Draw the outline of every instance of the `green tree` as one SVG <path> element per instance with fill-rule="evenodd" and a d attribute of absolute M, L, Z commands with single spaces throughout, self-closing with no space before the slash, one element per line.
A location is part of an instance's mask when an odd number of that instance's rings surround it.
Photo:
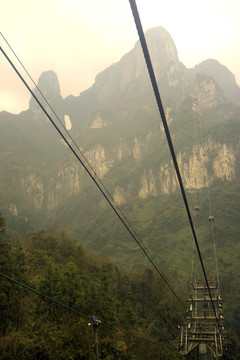
<path fill-rule="evenodd" d="M 0 234 L 5 234 L 6 229 L 6 225 L 5 220 L 0 211 Z"/>

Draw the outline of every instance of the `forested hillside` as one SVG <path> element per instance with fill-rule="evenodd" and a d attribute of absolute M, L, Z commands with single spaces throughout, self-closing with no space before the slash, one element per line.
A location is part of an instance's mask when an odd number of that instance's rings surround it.
<path fill-rule="evenodd" d="M 161 280 L 157 278 L 151 269 L 145 269 L 141 274 L 123 271 L 109 261 L 98 258 L 96 254 L 87 253 L 63 231 L 48 229 L 31 233 L 23 243 L 13 239 L 9 242 L 1 235 L 1 249 L 0 260 L 2 273 L 27 285 L 77 311 L 84 316 L 74 314 L 59 306 L 15 284 L 9 282 L 1 277 L 0 281 L 1 319 L 0 359 L 95 359 L 93 348 L 94 340 L 92 327 L 88 326 L 92 316 L 96 316 L 102 323 L 98 330 L 100 359 L 160 359 L 175 359 L 180 358 L 176 351 L 178 331 L 177 326 L 182 320 L 182 312 L 172 295 L 167 290 Z M 148 349 L 146 354 L 146 345 Z"/>
<path fill-rule="evenodd" d="M 94 253 L 85 252 L 82 247 L 69 237 L 65 231 L 50 229 L 35 231 L 22 238 L 8 238 L 4 219 L 1 216 L 1 249 L 0 256 L 1 274 L 16 280 L 80 313 L 78 315 L 2 277 L 0 279 L 0 315 L 1 319 L 0 330 L 0 360 L 49 359 L 95 359 L 93 327 L 88 325 L 95 315 L 102 323 L 98 329 L 100 359 L 150 360 L 155 359 L 182 359 L 176 348 L 180 336 L 178 326 L 184 322 L 185 311 L 157 274 L 149 267 L 139 273 L 123 270 L 106 259 L 101 259 Z M 238 297 L 228 303 L 231 307 L 228 313 L 228 351 L 223 359 L 238 359 L 240 344 L 237 338 L 239 334 L 239 324 Z M 223 286 L 231 293 L 237 293 L 237 289 L 233 289 L 235 285 L 233 279 L 225 279 Z M 195 352 L 191 352 L 187 359 L 195 359 Z"/>
<path fill-rule="evenodd" d="M 93 359 L 93 328 L 86 326 L 94 315 L 102 321 L 99 331 L 101 357 L 108 359 L 176 359 L 180 356 L 176 351 L 178 327 L 186 315 L 154 272 L 145 256 L 102 195 L 106 190 L 114 208 L 120 211 L 161 269 L 165 272 L 183 299 L 187 299 L 193 257 L 194 261 L 194 277 L 203 282 L 202 273 L 196 253 L 186 213 L 162 124 L 157 109 L 139 41 L 134 48 L 118 62 L 97 75 L 93 86 L 77 96 L 62 98 L 57 75 L 51 70 L 40 75 L 38 84 L 48 100 L 48 104 L 42 99 L 45 108 L 65 134 L 70 144 L 74 146 L 78 159 L 71 152 L 34 100 L 30 99 L 29 109 L 17 115 L 0 112 L 0 159 L 1 163 L 0 192 L 1 211 L 7 222 L 7 232 L 2 219 L 1 272 L 22 282 L 86 315 L 89 320 L 74 315 L 1 278 L 1 359 L 88 359 Z M 224 301 L 225 324 L 229 334 L 228 359 L 239 359 L 240 314 L 238 306 L 240 281 L 239 273 L 240 129 L 240 90 L 232 73 L 216 60 L 207 60 L 188 70 L 179 59 L 176 47 L 169 33 L 162 26 L 145 32 L 152 60 L 190 209 L 208 275 L 211 280 L 216 281 L 216 268 L 209 215 L 215 215 L 214 226 L 221 290 Z M 70 118 L 71 128 L 67 134 L 64 129 L 64 115 Z M 97 189 L 96 183 L 101 185 L 102 192 Z M 54 115 L 51 105 L 59 116 Z M 196 204 L 200 211 L 194 212 Z M 150 341 L 147 346 L 142 339 Z"/>

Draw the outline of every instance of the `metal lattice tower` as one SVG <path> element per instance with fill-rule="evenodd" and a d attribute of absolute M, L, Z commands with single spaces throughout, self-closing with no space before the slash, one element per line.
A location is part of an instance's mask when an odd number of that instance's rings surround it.
<path fill-rule="evenodd" d="M 211 296 L 215 306 L 217 316 L 217 320 L 215 316 L 211 305 L 211 301 L 208 290 L 206 286 L 199 285 L 195 282 L 191 284 L 192 286 L 192 292 L 190 298 L 188 299 L 189 309 L 187 320 L 185 324 L 181 329 L 181 337 L 179 345 L 179 349 L 182 354 L 186 355 L 197 346 L 199 347 L 199 353 L 202 359 L 206 354 L 206 360 L 208 349 L 210 351 L 212 358 L 218 359 L 222 357 L 226 336 L 224 326 L 224 318 L 222 314 L 222 300 L 219 289 L 218 283 L 210 285 Z"/>

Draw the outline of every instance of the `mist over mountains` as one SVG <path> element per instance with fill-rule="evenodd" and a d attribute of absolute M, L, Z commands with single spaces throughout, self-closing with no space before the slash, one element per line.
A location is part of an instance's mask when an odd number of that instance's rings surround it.
<path fill-rule="evenodd" d="M 139 41 L 134 48 L 118 62 L 97 75 L 93 86 L 76 97 L 62 98 L 57 75 L 51 70 L 40 75 L 38 85 L 63 123 L 64 115 L 69 116 L 72 126 L 70 132 L 84 155 L 119 205 L 162 265 L 167 267 L 171 273 L 185 279 L 190 265 L 186 262 L 191 252 L 192 242 L 176 178 Z M 208 188 L 211 195 L 214 213 L 219 218 L 217 234 L 219 241 L 220 262 L 225 269 L 232 270 L 238 258 L 234 251 L 240 226 L 238 219 L 239 181 L 240 90 L 232 73 L 215 59 L 209 59 L 188 70 L 179 60 L 176 47 L 169 33 L 162 27 L 147 30 L 146 37 L 182 176 L 192 209 L 197 198 L 206 221 L 203 226 L 206 235 L 203 241 L 204 250 L 210 257 L 208 242 Z M 1 135 L 1 157 L 2 169 L 0 198 L 2 211 L 8 222 L 9 229 L 20 233 L 47 225 L 52 225 L 65 228 L 85 247 L 111 257 L 122 265 L 127 264 L 135 268 L 139 267 L 139 251 L 83 169 L 66 147 L 35 101 L 30 99 L 29 110 L 16 115 L 4 112 L 0 113 Z M 44 105 L 47 110 L 55 117 L 48 105 Z M 224 256 L 227 245 L 229 250 L 228 255 Z M 181 252 L 180 258 L 175 256 Z"/>

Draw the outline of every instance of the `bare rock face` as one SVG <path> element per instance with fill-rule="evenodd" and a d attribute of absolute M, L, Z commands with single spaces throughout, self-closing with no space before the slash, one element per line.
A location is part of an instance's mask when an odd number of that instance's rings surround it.
<path fill-rule="evenodd" d="M 58 78 L 55 72 L 53 71 L 49 71 L 42 73 L 40 77 L 38 82 L 38 86 L 43 89 L 44 89 L 45 93 L 51 96 L 57 95 L 58 97 L 60 94 L 60 88 Z"/>
<path fill-rule="evenodd" d="M 170 35 L 164 28 L 160 26 L 161 27 L 153 28 L 147 31 L 145 35 L 151 57 L 151 59 L 154 69 L 157 78 L 160 78 L 171 64 L 178 65 L 179 61 L 176 47 Z M 141 45 L 138 40 L 133 50 L 122 59 L 120 63 L 122 62 L 124 66 L 123 69 L 123 73 L 122 84 L 126 84 L 130 81 L 137 78 L 141 77 L 147 74 L 146 66 Z M 132 65 L 129 69 L 129 62 Z M 132 68 L 132 71 L 128 70 Z"/>
<path fill-rule="evenodd" d="M 189 154 L 180 152 L 177 155 L 178 162 L 184 185 L 187 190 L 201 189 L 206 188 L 212 184 L 216 178 L 225 181 L 232 181 L 235 175 L 237 158 L 236 151 L 232 147 L 226 144 L 220 144 L 209 140 L 201 146 L 193 146 L 191 154 L 189 158 Z M 173 167 L 168 164 L 162 164 L 159 170 L 153 169 L 144 170 L 141 177 L 138 194 L 140 198 L 146 198 L 152 196 L 159 196 L 161 193 L 168 194 L 175 192 L 178 187 L 177 179 Z M 214 152 L 216 157 L 210 159 L 209 154 Z"/>
<path fill-rule="evenodd" d="M 41 91 L 41 92 L 47 100 L 56 113 L 57 113 L 61 120 L 63 120 L 64 111 L 63 110 L 63 99 L 60 92 L 60 88 L 58 78 L 54 71 L 46 71 L 41 74 L 38 81 L 38 87 Z M 32 96 L 29 103 L 29 110 L 33 113 L 35 118 L 39 118 L 43 113 L 39 105 Z M 34 93 L 40 101 L 43 106 L 49 114 L 52 114 L 52 111 L 49 106 L 43 98 L 36 87 L 33 91 Z"/>
<path fill-rule="evenodd" d="M 141 46 L 138 41 L 133 49 L 117 63 L 97 75 L 95 84 L 78 97 L 63 101 L 57 76 L 53 71 L 44 72 L 39 78 L 38 85 L 42 92 L 58 115 L 63 119 L 67 102 L 70 110 L 67 120 L 73 126 L 74 136 L 88 162 L 103 182 L 110 183 L 114 199 L 118 205 L 127 204 L 133 196 L 143 199 L 174 193 L 178 188 L 178 183 L 173 166 L 166 154 L 165 135 L 153 94 Z M 206 135 L 201 145 L 194 143 L 194 121 L 212 126 L 229 119 L 234 112 L 238 99 L 239 89 L 232 74 L 225 67 L 214 60 L 208 60 L 191 69 L 187 69 L 179 60 L 176 47 L 169 33 L 162 26 L 148 30 L 145 34 L 152 62 L 163 101 L 166 117 L 174 142 L 178 143 L 176 154 L 183 181 L 187 190 L 202 189 L 212 184 L 217 180 L 232 181 L 237 175 L 240 146 L 233 143 L 231 137 L 219 139 Z M 67 155 L 60 158 L 54 155 L 60 148 L 53 149 L 51 169 L 39 162 L 40 170 L 23 171 L 20 177 L 14 177 L 14 184 L 32 207 L 38 210 L 45 209 L 53 212 L 72 196 L 81 196 L 87 182 L 80 165 L 71 157 Z M 48 128 L 42 120 L 44 115 L 33 97 L 29 103 L 28 121 L 37 120 L 47 140 L 45 147 L 50 153 L 52 142 L 52 135 L 47 138 Z M 20 204 L 11 200 L 8 207 L 13 215 L 21 211 Z M 39 97 L 46 110 L 51 114 L 51 110 L 41 97 L 35 88 L 34 93 Z M 28 155 L 31 160 L 32 145 Z M 33 126 L 36 132 L 36 121 Z M 36 143 L 40 140 L 36 136 Z M 239 129 L 235 128 L 238 135 Z M 228 104 L 232 98 L 232 104 Z"/>
<path fill-rule="evenodd" d="M 187 190 L 201 189 L 206 188 L 212 184 L 217 179 L 224 181 L 233 181 L 236 171 L 237 154 L 240 148 L 234 149 L 229 145 L 218 143 L 208 140 L 200 146 L 194 145 L 190 154 L 185 152 L 178 152 L 177 158 L 184 185 Z M 44 205 L 49 210 L 54 210 L 65 200 L 70 196 L 79 194 L 82 189 L 82 170 L 78 163 L 75 162 L 67 165 L 53 177 L 47 180 L 48 186 L 44 186 L 45 179 L 34 173 L 28 175 L 19 179 L 22 191 L 26 193 L 28 199 L 36 209 L 43 209 Z M 137 196 L 141 199 L 145 199 L 151 197 L 157 197 L 163 194 L 170 194 L 174 192 L 178 189 L 178 183 L 174 169 L 171 163 L 162 162 L 159 158 L 159 166 L 144 168 L 138 180 L 134 185 L 137 190 Z M 117 166 L 123 161 L 125 156 L 132 156 L 136 161 L 140 160 L 135 156 L 134 149 L 135 145 L 133 144 L 132 150 L 128 145 L 128 151 L 121 158 L 112 156 L 115 151 L 106 151 L 99 145 L 85 154 L 94 169 L 100 178 L 104 178 L 113 165 Z M 113 197 L 118 205 L 126 204 L 131 194 L 131 185 L 130 183 L 125 186 L 116 185 L 114 188 Z M 16 213 L 16 207 L 11 206 L 11 213 Z M 118 145 L 120 151 L 122 144 Z M 208 155 L 215 153 L 214 157 Z"/>
<path fill-rule="evenodd" d="M 55 176 L 48 179 L 48 185 L 45 192 L 46 204 L 47 208 L 50 210 L 56 209 L 65 199 L 80 192 L 81 188 L 80 171 L 81 170 L 79 164 L 76 162 L 72 162 L 74 163 L 68 164 L 63 168 L 58 170 L 58 172 Z"/>
<path fill-rule="evenodd" d="M 201 110 L 204 110 L 213 108 L 218 106 L 224 103 L 224 95 L 223 93 L 217 84 L 213 79 L 203 75 L 197 74 L 196 79 L 197 77 L 197 81 L 194 90 L 193 95 L 194 93 L 195 108 L 194 110 L 201 114 Z"/>
<path fill-rule="evenodd" d="M 44 186 L 42 177 L 41 177 L 35 173 L 30 173 L 29 175 L 23 176 L 19 179 L 19 181 L 21 185 L 22 191 L 26 192 L 28 198 L 32 203 L 32 204 L 36 209 L 40 209 L 43 207 L 44 195 Z"/>
<path fill-rule="evenodd" d="M 167 68 L 171 64 L 179 64 L 179 62 L 177 50 L 173 40 L 170 34 L 161 26 L 160 27 L 149 29 L 145 34 L 150 53 L 154 68 L 157 72 Z M 136 47 L 140 47 L 139 41 L 136 45 Z M 161 61 L 158 60 L 161 59 Z"/>
<path fill-rule="evenodd" d="M 119 206 L 125 204 L 127 199 L 127 195 L 123 187 L 119 186 L 116 186 L 114 192 L 113 198 L 117 205 Z"/>
<path fill-rule="evenodd" d="M 137 41 L 136 45 L 130 52 L 123 56 L 121 60 L 118 63 L 111 66 L 99 74 L 97 76 L 95 81 L 94 88 L 99 91 L 99 101 L 100 103 L 105 101 L 107 97 L 112 96 L 117 91 L 122 92 L 129 88 L 133 82 L 148 79 L 147 70 L 143 53 L 140 42 Z M 149 49 L 154 70 L 158 79 L 162 77 L 169 66 L 173 65 L 176 70 L 180 65 L 176 47 L 169 33 L 161 26 L 148 30 L 145 34 Z"/>
<path fill-rule="evenodd" d="M 194 70 L 198 73 L 206 74 L 214 79 L 218 84 L 221 88 L 227 101 L 239 105 L 240 103 L 240 89 L 236 82 L 235 76 L 227 68 L 227 67 L 221 64 L 216 60 L 212 59 L 208 59 L 195 66 Z"/>

